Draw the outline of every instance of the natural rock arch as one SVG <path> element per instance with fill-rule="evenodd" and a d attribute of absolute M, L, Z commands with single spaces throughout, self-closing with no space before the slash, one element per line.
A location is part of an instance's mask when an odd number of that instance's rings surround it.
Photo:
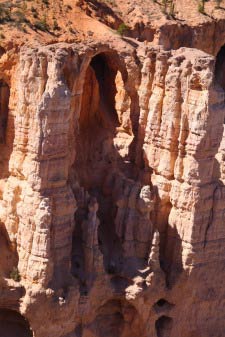
<path fill-rule="evenodd" d="M 78 209 L 75 216 L 75 228 L 73 236 L 72 261 L 72 274 L 81 279 L 81 282 L 84 286 L 86 275 L 92 271 L 93 252 L 99 244 L 99 246 L 103 254 L 105 267 L 108 272 L 115 272 L 114 268 L 119 268 L 119 263 L 121 249 L 119 241 L 116 236 L 113 221 L 115 214 L 115 206 L 112 201 L 112 196 L 108 192 L 104 190 L 106 176 L 116 168 L 121 167 L 124 162 L 120 154 L 116 149 L 115 144 L 115 139 L 117 135 L 117 128 L 123 128 L 123 124 L 121 112 L 116 101 L 117 94 L 125 94 L 124 83 L 126 76 L 126 72 L 119 59 L 118 55 L 113 51 L 97 53 L 90 61 L 84 77 L 83 92 L 81 100 L 81 106 L 78 123 L 78 135 L 76 138 L 76 157 L 70 173 L 71 184 L 72 186 L 74 181 L 78 181 L 80 187 L 86 192 L 81 201 L 80 194 L 81 190 L 75 192 L 75 196 L 78 203 Z M 99 227 L 97 222 L 93 223 L 91 216 L 93 209 L 98 213 L 99 221 Z M 111 256 L 115 251 L 116 256 L 115 258 L 116 262 L 111 266 Z M 92 222 L 93 232 L 90 233 L 91 225 L 86 226 L 86 222 L 85 218 Z M 129 138 L 129 130 L 123 134 Z M 84 233 L 87 226 L 89 233 Z"/>
<path fill-rule="evenodd" d="M 28 322 L 22 315 L 17 312 L 13 310 L 5 309 L 0 309 L 0 337 L 32 337 L 33 335 Z"/>

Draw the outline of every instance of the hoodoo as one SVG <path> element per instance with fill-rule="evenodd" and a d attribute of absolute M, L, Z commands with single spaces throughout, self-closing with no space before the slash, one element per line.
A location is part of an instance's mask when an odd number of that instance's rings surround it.
<path fill-rule="evenodd" d="M 225 136 L 224 132 L 225 108 L 225 1 L 179 0 L 135 0 L 78 0 L 12 0 L 10 3 L 0 0 L 0 257 L 0 337 L 225 337 L 225 224 Z"/>

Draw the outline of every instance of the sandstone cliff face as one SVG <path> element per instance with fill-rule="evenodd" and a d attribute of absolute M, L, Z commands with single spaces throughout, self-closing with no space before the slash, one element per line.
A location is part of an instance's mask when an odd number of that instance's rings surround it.
<path fill-rule="evenodd" d="M 224 336 L 224 234 L 224 155 L 225 151 L 224 120 L 224 81 L 218 69 L 223 69 L 223 49 L 216 59 L 197 49 L 182 48 L 175 50 L 109 35 L 108 42 L 70 43 L 58 43 L 47 46 L 22 47 L 16 60 L 10 63 L 10 56 L 5 51 L 0 60 L 0 146 L 1 150 L 0 203 L 0 243 L 2 253 L 0 263 L 0 333 L 6 337 L 16 336 L 55 337 L 201 337 Z"/>

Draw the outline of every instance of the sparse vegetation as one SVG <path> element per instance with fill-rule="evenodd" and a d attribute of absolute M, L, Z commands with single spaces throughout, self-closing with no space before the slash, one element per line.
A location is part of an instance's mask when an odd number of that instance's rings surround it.
<path fill-rule="evenodd" d="M 167 12 L 167 10 L 168 0 L 162 0 L 163 9 L 163 13 L 166 14 Z"/>
<path fill-rule="evenodd" d="M 19 275 L 19 271 L 17 267 L 14 267 L 10 274 L 10 278 L 17 282 L 20 282 L 21 278 L 20 273 Z"/>
<path fill-rule="evenodd" d="M 198 12 L 202 14 L 205 14 L 205 0 L 201 0 L 199 4 L 198 5 Z"/>
<path fill-rule="evenodd" d="M 130 29 L 125 23 L 121 23 L 118 28 L 117 31 L 121 36 L 122 36 L 127 33 Z"/>
<path fill-rule="evenodd" d="M 38 14 L 36 8 L 35 9 L 32 5 L 31 10 L 32 13 L 34 18 L 38 18 Z"/>
<path fill-rule="evenodd" d="M 70 33 L 75 34 L 76 33 L 72 27 L 69 27 L 69 31 Z"/>
<path fill-rule="evenodd" d="M 44 31 L 49 31 L 49 25 L 47 24 L 46 17 L 45 17 L 41 20 L 39 20 L 34 23 L 34 27 L 37 29 L 46 32 Z"/>
<path fill-rule="evenodd" d="M 9 21 L 11 20 L 10 11 L 10 6 L 9 6 L 5 3 L 1 3 L 0 6 L 0 23 L 5 23 L 3 22 Z"/>
<path fill-rule="evenodd" d="M 55 19 L 53 23 L 53 30 L 60 30 L 60 28 L 56 19 Z"/>
<path fill-rule="evenodd" d="M 13 17 L 14 17 L 16 22 L 19 23 L 27 22 L 27 20 L 24 13 L 21 11 L 19 10 L 13 13 Z"/>
<path fill-rule="evenodd" d="M 162 7 L 162 11 L 167 17 L 168 18 L 175 18 L 175 5 L 173 0 L 162 0 L 161 3 Z M 152 1 L 156 2 L 158 1 L 154 0 Z"/>
<path fill-rule="evenodd" d="M 170 15 L 173 19 L 175 16 L 175 6 L 173 2 L 171 1 L 169 9 L 169 17 Z"/>

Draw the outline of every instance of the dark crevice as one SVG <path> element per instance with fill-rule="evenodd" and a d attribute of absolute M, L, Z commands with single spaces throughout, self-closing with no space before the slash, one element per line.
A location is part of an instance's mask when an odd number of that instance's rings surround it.
<path fill-rule="evenodd" d="M 9 108 L 8 106 L 9 102 L 10 90 L 8 85 L 2 80 L 0 80 L 0 143 L 3 144 L 5 143 L 6 139 L 6 132 L 8 117 L 8 112 Z"/>
<path fill-rule="evenodd" d="M 7 230 L 6 229 L 4 224 L 0 222 L 0 245 L 2 253 L 1 252 L 0 267 L 0 275 L 4 277 L 9 278 L 13 270 L 16 270 L 18 263 L 18 256 L 17 252 L 10 241 Z"/>
<path fill-rule="evenodd" d="M 157 337 L 171 337 L 173 336 L 171 334 L 172 330 L 173 321 L 171 317 L 165 316 L 164 315 L 157 319 L 156 323 L 155 321 L 156 334 L 157 332 Z"/>
<path fill-rule="evenodd" d="M 210 214 L 208 222 L 206 227 L 204 239 L 204 243 L 203 245 L 205 249 L 207 242 L 207 237 L 209 229 L 212 224 L 214 220 L 214 216 L 215 210 L 214 211 L 215 205 L 215 196 L 218 188 L 219 188 L 218 184 L 214 189 L 213 193 L 212 202 L 212 207 L 210 211 Z"/>
<path fill-rule="evenodd" d="M 12 117 L 13 116 L 9 116 L 9 107 L 10 89 L 8 85 L 5 81 L 1 79 L 0 82 L 0 150 L 1 154 L 0 163 L 0 179 L 8 177 L 9 173 L 9 161 L 11 153 L 13 148 L 14 132 L 14 121 Z M 3 193 L 0 187 L 0 195 Z"/>
<path fill-rule="evenodd" d="M 160 265 L 166 276 L 166 282 L 168 289 L 174 286 L 183 270 L 182 257 L 182 241 L 176 228 L 170 226 L 168 223 L 165 227 L 165 231 L 160 233 Z M 165 205 L 165 213 L 162 214 L 167 214 L 167 219 L 169 219 L 169 216 L 172 206 L 170 202 Z"/>
<path fill-rule="evenodd" d="M 0 309 L 0 337 L 32 337 L 33 335 L 28 322 L 24 317 L 17 312 L 12 310 L 4 309 Z"/>
<path fill-rule="evenodd" d="M 215 68 L 215 75 L 216 81 L 225 91 L 225 75 L 224 77 L 225 69 L 225 46 L 222 46 L 220 50 L 218 54 L 217 53 Z"/>
<path fill-rule="evenodd" d="M 73 235 L 71 273 L 80 280 L 81 292 L 85 294 L 88 290 L 95 275 L 96 255 L 103 254 L 103 261 L 106 272 L 112 275 L 120 271 L 122 262 L 122 248 L 120 240 L 116 233 L 114 220 L 116 216 L 117 207 L 113 199 L 113 171 L 124 167 L 124 163 L 113 143 L 116 136 L 116 129 L 120 124 L 115 105 L 115 98 L 117 91 L 116 77 L 119 71 L 122 78 L 127 77 L 122 68 L 120 68 L 117 55 L 113 52 L 101 53 L 93 57 L 86 71 L 83 89 L 83 93 L 78 127 L 79 133 L 76 138 L 76 158 L 70 173 L 71 180 L 76 182 L 74 192 L 78 207 L 75 217 L 75 227 Z"/>
<path fill-rule="evenodd" d="M 6 51 L 1 45 L 0 48 L 0 59 L 6 52 Z"/>
<path fill-rule="evenodd" d="M 158 313 L 170 310 L 174 307 L 174 304 L 168 302 L 166 299 L 162 298 L 160 299 L 153 305 L 153 309 L 154 309 L 156 313 Z"/>

